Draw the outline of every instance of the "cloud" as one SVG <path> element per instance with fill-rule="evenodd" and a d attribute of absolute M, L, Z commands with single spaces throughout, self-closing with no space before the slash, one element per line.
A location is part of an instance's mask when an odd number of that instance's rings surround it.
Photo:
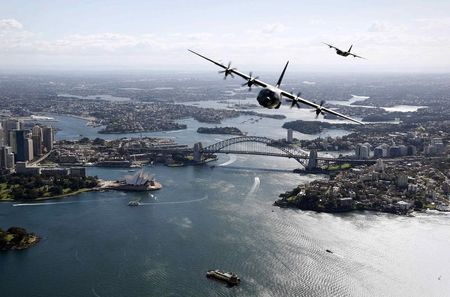
<path fill-rule="evenodd" d="M 368 32 L 374 33 L 387 32 L 402 32 L 406 31 L 406 27 L 402 25 L 395 25 L 388 22 L 376 21 L 371 24 L 372 25 L 368 28 Z"/>
<path fill-rule="evenodd" d="M 23 26 L 20 22 L 15 19 L 0 19 L 0 30 L 5 30 L 18 29 L 22 29 L 23 27 Z"/>
<path fill-rule="evenodd" d="M 261 32 L 266 34 L 281 33 L 285 31 L 286 31 L 287 27 L 280 23 L 271 23 L 273 24 L 268 24 L 263 27 L 261 31 Z"/>

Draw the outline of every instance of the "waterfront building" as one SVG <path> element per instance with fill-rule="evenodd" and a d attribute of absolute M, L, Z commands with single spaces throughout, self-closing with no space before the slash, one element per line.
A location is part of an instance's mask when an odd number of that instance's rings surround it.
<path fill-rule="evenodd" d="M 70 170 L 70 174 L 71 176 L 82 177 L 86 177 L 86 168 L 84 167 L 71 167 Z"/>
<path fill-rule="evenodd" d="M 41 173 L 41 168 L 39 167 L 31 167 L 27 166 L 27 162 L 18 161 L 20 162 L 16 162 L 16 173 L 20 174 L 35 175 L 40 175 Z"/>
<path fill-rule="evenodd" d="M 45 152 L 49 152 L 53 149 L 54 139 L 54 132 L 52 127 L 43 127 L 42 130 L 43 140 L 43 144 L 45 151 Z"/>
<path fill-rule="evenodd" d="M 402 155 L 402 150 L 398 145 L 394 145 L 389 148 L 389 157 L 394 158 L 403 156 Z"/>
<path fill-rule="evenodd" d="M 369 158 L 370 150 L 370 145 L 368 144 L 358 144 L 356 147 L 355 156 L 359 159 L 367 159 Z"/>
<path fill-rule="evenodd" d="M 40 172 L 42 175 L 47 176 L 67 176 L 70 174 L 70 170 L 67 168 L 56 167 L 54 168 L 42 168 Z"/>
<path fill-rule="evenodd" d="M 142 170 L 131 176 L 126 176 L 124 181 L 122 181 L 113 189 L 128 191 L 150 191 L 157 190 L 161 189 L 162 185 L 155 180 L 153 175 L 149 175 Z"/>
<path fill-rule="evenodd" d="M 378 146 L 374 149 L 374 158 L 384 158 L 388 156 L 388 154 L 389 146 L 387 144 L 383 144 Z"/>

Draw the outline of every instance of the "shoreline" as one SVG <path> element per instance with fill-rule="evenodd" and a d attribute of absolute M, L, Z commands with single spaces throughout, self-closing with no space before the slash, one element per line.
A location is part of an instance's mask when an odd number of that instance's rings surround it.
<path fill-rule="evenodd" d="M 42 201 L 57 199 L 62 199 L 66 197 L 74 196 L 79 194 L 93 191 L 97 191 L 99 189 L 96 187 L 94 188 L 85 188 L 78 190 L 77 191 L 50 197 L 40 197 L 35 199 L 29 200 L 24 200 L 6 199 L 2 199 L 1 198 L 0 203 L 16 203 L 14 202 L 21 203 L 30 203 Z"/>

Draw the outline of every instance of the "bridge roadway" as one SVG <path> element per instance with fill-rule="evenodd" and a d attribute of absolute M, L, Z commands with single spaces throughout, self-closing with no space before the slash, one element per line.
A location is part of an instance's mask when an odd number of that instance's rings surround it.
<path fill-rule="evenodd" d="M 302 155 L 290 155 L 284 152 L 260 152 L 254 151 L 232 150 L 225 150 L 215 151 L 205 149 L 201 150 L 202 153 L 221 154 L 239 154 L 250 155 L 269 156 L 289 158 L 301 160 L 308 160 L 310 156 Z M 317 159 L 318 161 L 339 163 L 348 163 L 357 165 L 360 164 L 375 164 L 377 160 L 367 160 L 339 158 L 323 157 L 318 156 Z M 169 148 L 150 148 L 145 151 L 145 153 L 150 154 L 155 154 L 159 153 L 172 154 L 180 153 L 185 154 L 192 154 L 194 150 L 191 148 L 167 149 Z"/>

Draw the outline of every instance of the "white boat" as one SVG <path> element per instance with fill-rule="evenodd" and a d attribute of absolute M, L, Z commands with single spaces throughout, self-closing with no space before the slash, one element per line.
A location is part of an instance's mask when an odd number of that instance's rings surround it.
<path fill-rule="evenodd" d="M 235 273 L 229 272 L 225 272 L 215 269 L 217 270 L 208 270 L 206 274 L 206 277 L 209 278 L 214 278 L 223 281 L 227 282 L 230 285 L 237 285 L 240 283 L 240 279 Z"/>

